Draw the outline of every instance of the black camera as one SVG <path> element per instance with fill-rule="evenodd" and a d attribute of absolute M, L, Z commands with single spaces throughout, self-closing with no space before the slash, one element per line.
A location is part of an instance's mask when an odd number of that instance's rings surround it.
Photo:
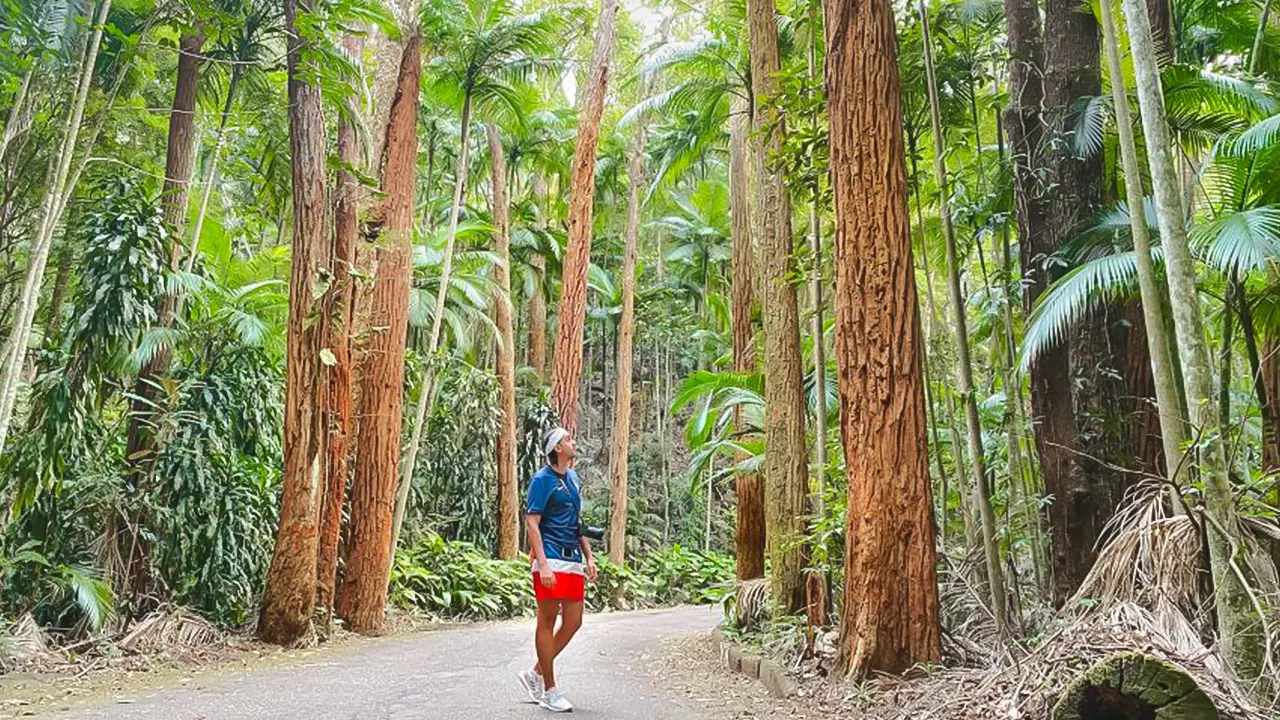
<path fill-rule="evenodd" d="M 603 541 L 605 536 L 605 531 L 601 528 L 591 527 L 581 522 L 579 524 L 579 529 L 580 535 L 589 539 L 599 541 Z"/>

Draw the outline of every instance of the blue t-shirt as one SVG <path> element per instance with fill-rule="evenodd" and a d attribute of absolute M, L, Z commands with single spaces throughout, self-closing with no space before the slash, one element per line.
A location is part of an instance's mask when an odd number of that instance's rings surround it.
<path fill-rule="evenodd" d="M 581 506 L 580 481 L 573 469 L 568 469 L 565 476 L 560 476 L 548 466 L 544 466 L 532 477 L 527 498 L 526 513 L 540 515 L 539 527 L 546 556 L 554 571 L 572 571 L 576 569 L 564 565 L 582 563 L 582 553 L 580 544 L 579 515 Z"/>

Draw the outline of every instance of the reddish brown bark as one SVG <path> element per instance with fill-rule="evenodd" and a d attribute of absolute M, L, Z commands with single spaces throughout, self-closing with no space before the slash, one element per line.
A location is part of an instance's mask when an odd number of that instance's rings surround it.
<path fill-rule="evenodd" d="M 841 402 L 841 429 L 849 485 L 845 585 L 841 625 L 842 653 L 850 673 L 860 678 L 877 671 L 899 673 L 918 663 L 937 662 L 941 654 L 933 514 L 929 475 L 919 320 L 907 204 L 907 186 L 900 86 L 892 4 L 886 0 L 852 3 L 829 0 L 824 4 L 827 42 L 826 85 L 830 116 L 831 172 L 835 210 L 836 340 Z"/>
<path fill-rule="evenodd" d="M 330 323 L 330 346 L 333 364 L 328 367 L 328 405 L 324 422 L 328 435 L 325 487 L 321 508 L 320 535 L 317 556 L 317 604 L 327 617 L 333 612 L 343 507 L 345 503 L 352 427 L 352 372 L 351 335 L 354 295 L 352 270 L 355 266 L 358 235 L 358 182 L 350 167 L 358 167 L 360 154 L 355 119 L 347 118 L 340 122 L 337 135 L 338 155 L 344 166 L 338 172 L 334 217 L 333 274 L 330 288 L 324 299 L 326 315 Z M 359 37 L 350 34 L 344 40 L 344 48 L 354 57 L 360 57 L 363 43 Z"/>
<path fill-rule="evenodd" d="M 319 500 L 325 475 L 325 429 L 323 424 L 326 386 L 320 354 L 326 339 L 326 320 L 311 321 L 317 310 L 314 292 L 315 278 L 331 268 L 331 243 L 326 241 L 326 149 L 320 88 L 306 81 L 315 71 L 303 57 L 307 42 L 296 32 L 296 13 L 312 11 L 312 0 L 284 0 L 288 45 L 288 87 L 293 189 L 293 238 L 286 360 L 287 369 L 284 437 L 284 472 L 282 480 L 280 518 L 257 631 L 265 641 L 289 645 L 301 639 L 310 627 L 315 599 Z"/>
<path fill-rule="evenodd" d="M 755 351 L 755 331 L 752 320 L 753 293 L 755 267 L 752 239 L 750 209 L 750 185 L 748 176 L 750 117 L 748 103 L 735 97 L 730 122 L 730 199 L 732 254 L 731 312 L 734 370 L 741 373 L 754 372 L 756 364 Z M 739 580 L 763 577 L 766 532 L 762 478 L 756 473 L 740 473 L 736 479 L 737 507 L 736 550 L 736 573 Z M 741 409 L 735 414 L 735 424 L 741 429 Z"/>
<path fill-rule="evenodd" d="M 552 382 L 552 403 L 564 428 L 574 431 L 576 425 L 583 359 L 583 346 L 585 326 L 587 278 L 591 250 L 593 206 L 595 194 L 594 173 L 600 126 L 613 51 L 618 0 L 602 0 L 594 41 L 594 47 L 579 111 L 578 136 L 571 173 L 571 182 L 568 206 L 568 244 L 563 264 L 562 289 L 557 326 L 556 350 Z"/>
<path fill-rule="evenodd" d="M 756 206 L 762 217 L 761 247 L 763 271 L 762 296 L 765 354 L 765 494 L 766 540 L 770 567 L 772 599 L 779 611 L 789 614 L 804 608 L 803 567 L 808 483 L 805 435 L 805 407 L 797 293 L 793 281 L 802 275 L 794 263 L 790 200 L 783 171 L 769 160 L 780 153 L 786 129 L 775 104 L 779 89 L 780 58 L 774 0 L 749 0 L 748 5 L 751 65 L 755 104 L 756 163 L 760 203 Z"/>
<path fill-rule="evenodd" d="M 610 464 L 612 485 L 608 547 L 610 561 L 621 566 L 625 559 L 629 485 L 628 481 L 632 404 L 632 375 L 635 320 L 635 303 L 636 271 L 642 188 L 645 182 L 645 145 L 646 129 L 643 119 L 637 129 L 628 169 L 629 177 L 628 210 L 622 269 L 622 306 L 618 329 L 615 382 L 615 410 L 613 419 Z"/>
<path fill-rule="evenodd" d="M 500 395 L 500 409 L 499 430 L 496 443 L 497 459 L 497 554 L 500 559 L 514 559 L 518 553 L 519 531 L 516 442 L 517 426 L 515 378 L 515 350 L 511 294 L 508 196 L 503 146 L 497 128 L 490 123 L 486 128 L 492 168 L 492 216 L 496 251 L 500 263 L 494 270 L 498 287 L 493 296 L 494 318 L 499 331 L 499 340 L 495 353 Z"/>
<path fill-rule="evenodd" d="M 387 127 L 381 162 L 381 190 L 384 198 L 363 234 L 376 267 L 369 303 L 370 336 L 367 353 L 362 359 L 357 454 L 351 490 L 350 547 L 336 610 L 353 631 L 363 634 L 379 634 L 384 627 L 387 586 L 392 558 L 392 531 L 400 464 L 402 408 L 415 191 L 417 144 L 416 128 L 420 66 L 421 37 L 416 35 L 405 44 Z"/>

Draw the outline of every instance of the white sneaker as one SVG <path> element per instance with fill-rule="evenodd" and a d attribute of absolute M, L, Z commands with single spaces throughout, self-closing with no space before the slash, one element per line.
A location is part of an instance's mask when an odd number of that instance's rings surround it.
<path fill-rule="evenodd" d="M 530 668 L 522 671 L 518 674 L 518 678 L 522 686 L 528 694 L 531 702 L 536 704 L 541 702 L 545 692 L 543 686 L 543 680 L 542 676 L 534 672 Z"/>
<path fill-rule="evenodd" d="M 543 708 L 552 712 L 560 713 L 573 711 L 573 706 L 564 696 L 562 692 L 559 688 L 551 688 L 545 692 L 539 704 Z"/>

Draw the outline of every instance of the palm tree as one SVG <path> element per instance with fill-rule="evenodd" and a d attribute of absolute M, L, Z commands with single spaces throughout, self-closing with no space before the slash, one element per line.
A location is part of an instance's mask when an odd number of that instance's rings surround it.
<path fill-rule="evenodd" d="M 434 355 L 440 346 L 446 294 L 454 260 L 454 248 L 470 164 L 470 139 L 472 119 L 477 104 L 481 110 L 503 108 L 520 118 L 524 114 L 519 102 L 519 87 L 559 67 L 558 54 L 566 15 L 550 11 L 520 16 L 513 0 L 434 0 L 423 5 L 423 22 L 429 37 L 441 50 L 429 66 L 431 92 L 460 100 L 461 133 L 454 190 L 442 260 L 443 272 L 426 353 Z M 402 518 L 430 401 L 433 378 L 428 374 L 417 400 L 410 443 L 403 465 L 395 515 Z"/>

